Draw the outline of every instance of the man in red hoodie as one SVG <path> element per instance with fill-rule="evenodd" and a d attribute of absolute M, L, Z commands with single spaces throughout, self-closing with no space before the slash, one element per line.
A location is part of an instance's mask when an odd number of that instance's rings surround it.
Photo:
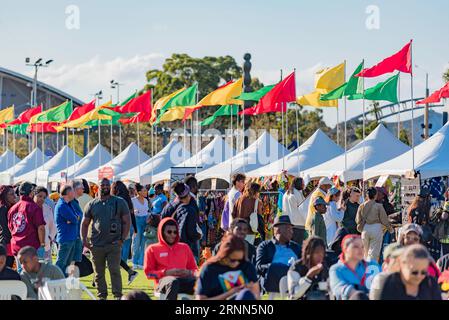
<path fill-rule="evenodd" d="M 168 300 L 176 300 L 179 293 L 193 294 L 196 278 L 197 266 L 192 252 L 190 248 L 187 244 L 179 242 L 179 230 L 177 222 L 172 218 L 168 217 L 161 220 L 158 227 L 158 243 L 150 245 L 145 251 L 144 262 L 144 271 L 148 278 L 155 279 L 158 283 L 156 291 L 165 294 Z"/>

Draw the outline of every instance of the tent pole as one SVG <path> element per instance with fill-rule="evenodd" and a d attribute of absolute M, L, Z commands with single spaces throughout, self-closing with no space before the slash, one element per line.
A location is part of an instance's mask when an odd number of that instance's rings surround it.
<path fill-rule="evenodd" d="M 295 109 L 296 117 L 296 130 L 297 148 L 297 162 L 298 178 L 300 175 L 300 170 L 301 169 L 300 162 L 300 154 L 299 149 L 300 145 L 299 140 L 299 116 L 298 107 L 297 104 Z"/>
<path fill-rule="evenodd" d="M 411 131 L 412 156 L 412 160 L 413 172 L 415 169 L 415 148 L 414 127 L 414 102 L 413 81 L 413 72 L 410 73 L 411 97 L 411 116 L 412 114 L 411 121 Z M 413 45 L 411 42 L 410 49 L 411 64 L 413 67 L 413 48 L 412 50 Z"/>
<path fill-rule="evenodd" d="M 140 183 L 141 177 L 141 170 L 140 166 L 141 162 L 140 151 L 140 132 L 139 121 L 137 121 L 137 135 L 138 153 L 138 167 L 139 181 Z"/>
<path fill-rule="evenodd" d="M 400 74 L 399 72 L 398 79 L 398 115 L 397 134 L 397 138 L 400 139 L 401 122 L 400 117 L 400 100 Z"/>

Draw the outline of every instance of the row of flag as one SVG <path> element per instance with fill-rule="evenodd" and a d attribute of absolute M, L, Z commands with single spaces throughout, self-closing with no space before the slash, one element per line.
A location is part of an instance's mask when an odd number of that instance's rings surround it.
<path fill-rule="evenodd" d="M 232 80 L 221 86 L 198 101 L 198 84 L 196 83 L 189 87 L 180 89 L 152 103 L 151 90 L 139 96 L 136 92 L 120 103 L 114 105 L 109 101 L 99 106 L 95 106 L 95 100 L 74 109 L 71 100 L 45 111 L 39 106 L 26 110 L 14 120 L 14 108 L 10 107 L 0 111 L 0 129 L 22 134 L 33 132 L 58 132 L 70 128 L 84 129 L 94 126 L 139 123 L 148 123 L 155 125 L 165 122 L 191 119 L 193 113 L 200 108 L 211 106 L 221 106 L 214 114 L 201 122 L 201 126 L 210 125 L 219 117 L 243 115 L 250 116 L 260 114 L 278 112 L 286 112 L 288 103 L 294 102 L 302 106 L 325 107 L 338 107 L 338 100 L 345 97 L 349 100 L 363 99 L 398 103 L 398 85 L 400 72 L 412 74 L 412 40 L 401 50 L 370 68 L 364 68 L 364 60 L 359 64 L 346 82 L 345 76 L 346 70 L 346 61 L 333 67 L 320 70 L 315 74 L 314 92 L 297 97 L 294 71 L 277 84 L 267 85 L 254 92 L 242 92 L 243 79 Z M 443 98 L 449 97 L 449 83 L 425 99 L 417 102 L 417 104 L 437 103 Z M 376 77 L 393 72 L 397 73 L 369 88 L 365 89 L 363 79 Z M 256 103 L 253 107 L 242 110 L 243 101 L 252 101 Z"/>

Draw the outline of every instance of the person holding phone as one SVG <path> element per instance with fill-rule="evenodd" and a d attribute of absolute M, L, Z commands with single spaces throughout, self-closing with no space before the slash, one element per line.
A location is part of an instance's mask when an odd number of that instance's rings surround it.
<path fill-rule="evenodd" d="M 220 248 L 216 255 L 208 259 L 202 267 L 196 286 L 195 294 L 198 300 L 254 300 L 259 299 L 260 293 L 260 287 L 257 280 L 257 274 L 254 265 L 249 262 L 245 259 L 245 244 L 243 239 L 233 234 L 228 234 L 223 237 Z"/>

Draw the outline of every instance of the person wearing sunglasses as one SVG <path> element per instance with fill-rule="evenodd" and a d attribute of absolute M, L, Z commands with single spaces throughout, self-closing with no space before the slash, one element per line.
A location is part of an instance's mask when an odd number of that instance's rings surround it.
<path fill-rule="evenodd" d="M 198 300 L 255 300 L 259 298 L 260 292 L 260 288 L 257 279 L 257 274 L 254 265 L 249 262 L 245 259 L 245 251 L 246 249 L 244 240 L 239 236 L 232 234 L 226 234 L 222 239 L 220 248 L 217 254 L 206 261 L 201 270 L 196 286 L 195 294 Z"/>
<path fill-rule="evenodd" d="M 423 230 L 421 226 L 417 224 L 413 223 L 406 224 L 400 229 L 398 239 L 399 237 L 399 242 L 401 246 L 406 247 L 415 244 L 422 244 Z M 428 271 L 429 275 L 437 279 L 441 273 L 435 262 L 431 256 L 430 260 L 429 267 Z"/>
<path fill-rule="evenodd" d="M 197 266 L 192 251 L 188 245 L 180 242 L 180 233 L 178 223 L 172 218 L 168 217 L 161 220 L 158 227 L 158 243 L 152 244 L 147 247 L 144 257 L 144 272 L 148 279 L 154 279 L 157 284 L 156 291 L 165 294 L 167 300 L 176 300 L 179 293 L 193 294 L 196 278 Z"/>
<path fill-rule="evenodd" d="M 440 289 L 436 280 L 428 274 L 429 263 L 431 258 L 428 251 L 423 245 L 418 244 L 414 244 L 405 248 L 400 258 L 400 270 L 390 274 L 377 284 L 379 292 L 378 300 L 441 300 L 442 298 Z"/>

